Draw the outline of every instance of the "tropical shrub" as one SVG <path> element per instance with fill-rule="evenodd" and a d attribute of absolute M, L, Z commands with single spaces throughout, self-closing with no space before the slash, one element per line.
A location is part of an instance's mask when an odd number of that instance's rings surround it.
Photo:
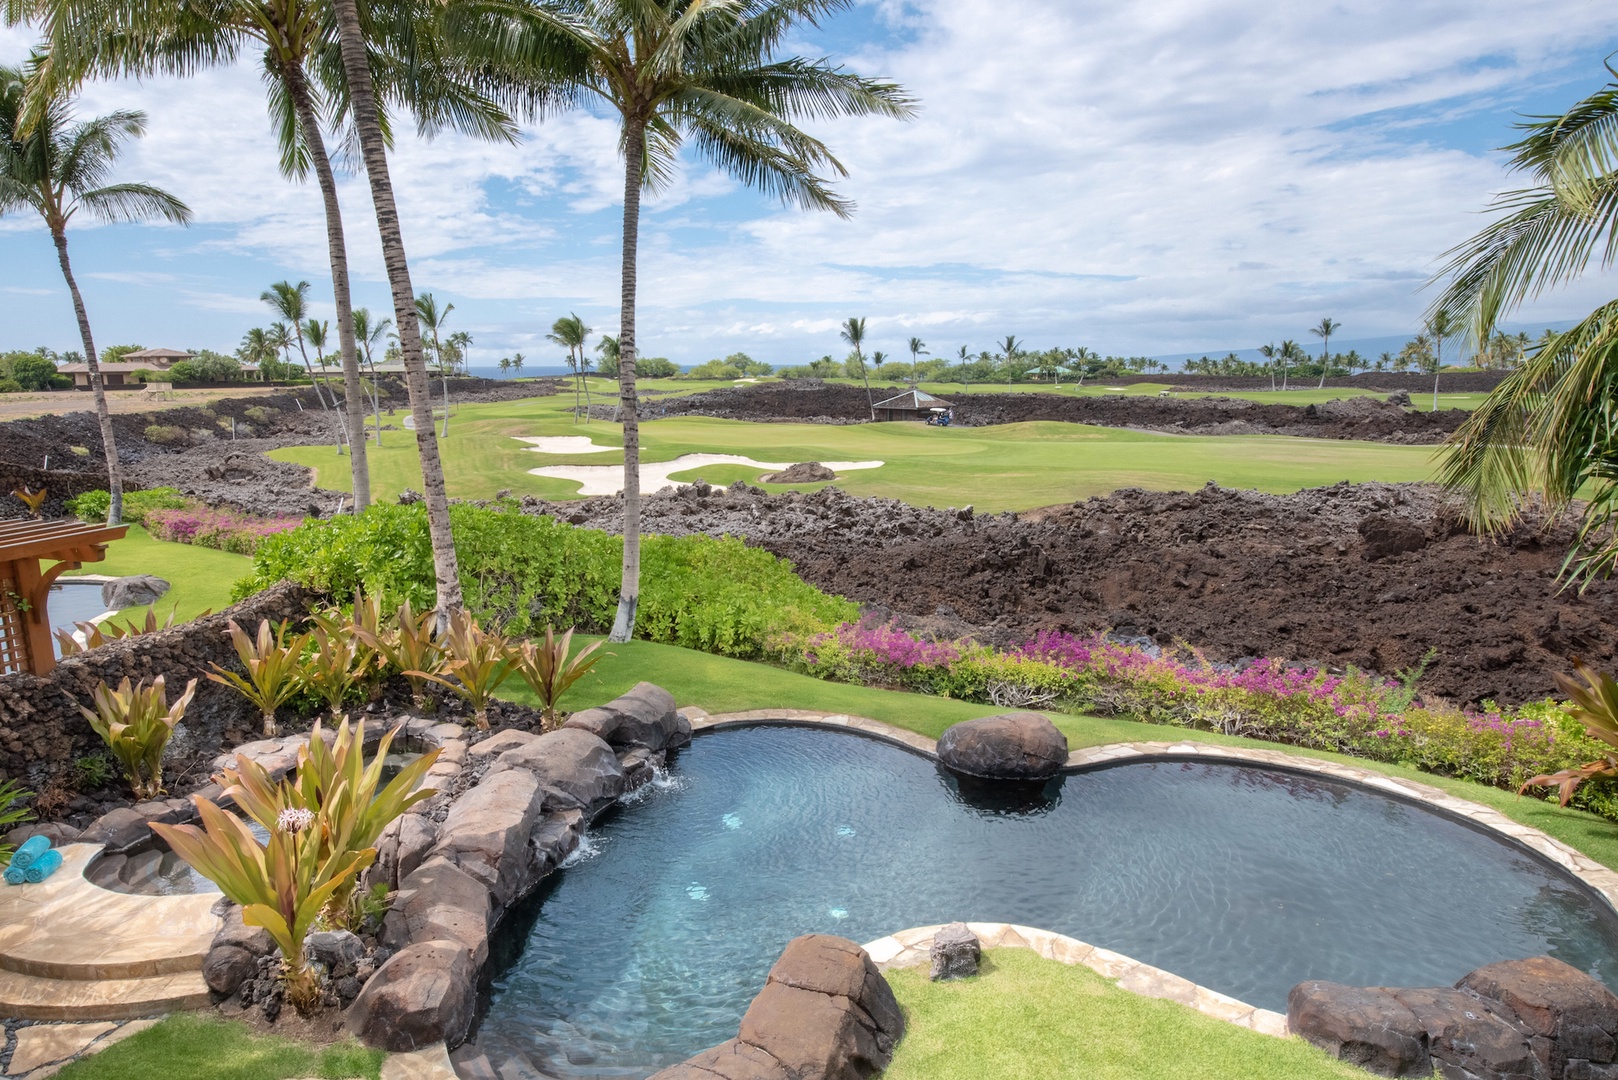
<path fill-rule="evenodd" d="M 644 542 L 638 633 L 651 640 L 744 658 L 764 656 L 773 637 L 784 634 L 811 634 L 856 616 L 856 606 L 802 582 L 787 562 L 733 538 L 647 536 Z M 521 512 L 513 506 L 483 507 L 459 504 L 450 507 L 466 605 L 483 625 L 517 637 L 536 632 L 546 624 L 575 626 L 586 632 L 606 632 L 616 611 L 621 563 L 621 538 Z M 287 577 L 333 595 L 378 594 L 391 606 L 408 600 L 417 611 L 433 608 L 436 597 L 425 509 L 419 505 L 377 505 L 360 515 L 307 521 L 294 530 L 266 539 L 256 554 L 254 572 L 235 586 L 240 599 Z"/>
<path fill-rule="evenodd" d="M 126 676 L 115 690 L 103 682 L 93 691 L 91 708 L 75 703 L 94 731 L 100 736 L 119 763 L 136 797 L 143 800 L 156 799 L 162 792 L 161 764 L 164 749 L 195 693 L 196 679 L 190 680 L 183 695 L 171 705 L 167 702 L 164 677 L 159 674 L 149 685 L 143 680 L 134 686 Z"/>
<path fill-rule="evenodd" d="M 250 638 L 233 619 L 227 623 L 227 630 L 243 667 L 244 673 L 233 672 L 214 663 L 206 678 L 234 689 L 260 710 L 264 736 L 277 735 L 276 710 L 292 698 L 302 685 L 300 662 L 309 634 L 289 636 L 285 621 L 273 629 L 267 619 L 261 621 L 255 638 Z"/>
<path fill-rule="evenodd" d="M 488 730 L 487 707 L 494 694 L 515 672 L 516 655 L 509 641 L 501 635 L 483 630 L 472 615 L 464 608 L 454 612 L 449 618 L 447 632 L 442 636 L 443 657 L 438 674 L 418 670 L 405 673 L 444 686 L 462 697 L 473 707 L 475 725 L 480 730 Z"/>
<path fill-rule="evenodd" d="M 776 655 L 797 670 L 825 679 L 897 688 L 1011 707 L 1030 707 L 1120 715 L 1139 721 L 1260 739 L 1352 755 L 1515 791 L 1527 784 L 1562 784 L 1558 770 L 1573 770 L 1612 751 L 1607 742 L 1585 733 L 1581 715 L 1554 701 L 1530 703 L 1511 711 L 1491 706 L 1474 711 L 1417 699 L 1406 682 L 1349 670 L 1340 674 L 1269 658 L 1240 668 L 1212 663 L 1191 649 L 1161 652 L 1090 636 L 1045 632 L 1014 649 L 997 650 L 972 642 L 928 642 L 887 625 L 846 623 L 832 631 L 778 639 Z M 1563 792 L 1573 805 L 1618 821 L 1618 784 L 1599 778 Z M 1607 777 L 1605 769 L 1583 766 L 1591 777 Z"/>
<path fill-rule="evenodd" d="M 281 410 L 265 406 L 250 406 L 244 410 L 243 416 L 248 420 L 257 425 L 267 425 Z"/>
<path fill-rule="evenodd" d="M 290 531 L 302 523 L 302 518 L 268 518 L 192 504 L 172 509 L 153 510 L 146 513 L 144 522 L 154 537 L 167 541 L 189 544 L 252 556 L 267 537 Z"/>
<path fill-rule="evenodd" d="M 358 640 L 349 624 L 323 614 L 314 618 L 315 625 L 306 636 L 310 647 L 302 659 L 300 678 L 302 685 L 322 701 L 334 720 L 341 716 L 343 702 L 365 676 L 374 653 Z"/>
<path fill-rule="evenodd" d="M 408 598 L 401 604 L 391 627 L 373 626 L 369 620 L 356 620 L 355 635 L 360 642 L 375 653 L 378 662 L 373 669 L 380 672 L 402 674 L 410 683 L 414 707 L 421 709 L 425 703 L 425 684 L 432 677 L 441 673 L 444 660 L 444 648 L 435 636 L 436 612 L 430 608 L 417 614 Z M 370 603 L 379 603 L 374 592 L 366 600 Z"/>
<path fill-rule="evenodd" d="M 123 515 L 126 522 L 144 524 L 148 513 L 155 510 L 178 509 L 188 506 L 190 502 L 179 490 L 169 487 L 124 492 Z M 92 490 L 70 498 L 65 504 L 68 511 L 84 522 L 93 524 L 105 522 L 110 504 L 110 493 L 104 490 Z"/>
<path fill-rule="evenodd" d="M 102 622 L 78 621 L 73 624 L 81 638 L 65 629 L 56 629 L 54 634 L 63 657 L 80 654 L 102 646 L 112 641 L 173 628 L 178 605 L 171 609 L 164 621 L 159 623 L 155 614 L 155 605 L 148 605 L 142 622 L 119 623 L 110 617 Z M 212 612 L 205 610 L 196 617 L 201 618 Z"/>
<path fill-rule="evenodd" d="M 167 425 L 151 424 L 144 429 L 143 434 L 147 441 L 154 444 L 175 446 L 188 444 L 190 440 L 190 434 L 185 428 L 174 425 Z"/>
<path fill-rule="evenodd" d="M 304 961 L 303 941 L 320 918 L 332 925 L 347 925 L 352 911 L 365 909 L 351 901 L 359 875 L 376 860 L 376 842 L 387 825 L 412 806 L 434 794 L 433 789 L 415 790 L 439 755 L 435 749 L 408 763 L 386 786 L 381 783 L 383 765 L 396 730 L 385 734 L 368 763 L 364 758 L 364 724 L 352 729 L 345 721 L 328 748 L 318 722 L 300 753 L 294 778 L 273 784 L 263 767 L 242 755 L 224 777 L 226 794 L 269 834 L 262 845 L 242 821 L 204 798 L 193 796 L 204 825 L 154 826 L 171 848 L 243 908 L 244 922 L 266 929 L 281 949 L 288 1000 L 301 1012 L 307 1012 L 320 997 L 319 983 Z"/>
<path fill-rule="evenodd" d="M 557 640 L 552 626 L 546 625 L 543 642 L 525 642 L 518 647 L 515 658 L 515 672 L 529 687 L 539 700 L 542 713 L 542 725 L 546 731 L 558 726 L 559 718 L 557 706 L 560 699 L 574 683 L 591 669 L 602 657 L 594 654 L 602 646 L 600 641 L 592 643 L 577 653 L 570 655 L 573 630 L 569 629 Z"/>

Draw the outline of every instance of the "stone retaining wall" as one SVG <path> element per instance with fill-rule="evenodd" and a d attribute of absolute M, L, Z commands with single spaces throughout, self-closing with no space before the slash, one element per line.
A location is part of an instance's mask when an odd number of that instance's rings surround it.
<path fill-rule="evenodd" d="M 15 778 L 36 786 L 72 760 L 100 747 L 101 742 L 80 714 L 69 695 L 88 703 L 96 685 L 103 681 L 115 686 L 125 676 L 136 681 L 164 674 L 172 701 L 191 677 L 199 680 L 196 695 L 174 740 L 181 751 L 186 745 L 219 747 L 226 728 L 247 728 L 254 723 L 254 711 L 232 690 L 204 678 L 211 662 L 234 668 L 240 665 L 225 628 L 231 618 L 251 632 L 261 620 L 301 619 L 308 611 L 312 594 L 287 581 L 251 597 L 225 611 L 168 629 L 116 641 L 84 654 L 63 659 L 49 676 L 43 678 L 22 672 L 0 676 L 0 778 Z"/>
<path fill-rule="evenodd" d="M 66 500 L 87 491 L 107 488 L 106 470 L 90 471 L 47 470 L 0 460 L 0 520 L 26 519 L 32 515 L 24 503 L 9 493 L 26 488 L 32 491 L 47 490 L 48 496 L 41 508 L 42 517 L 53 518 L 67 516 Z"/>
<path fill-rule="evenodd" d="M 506 912 L 528 895 L 575 850 L 589 821 L 623 795 L 648 781 L 669 750 L 689 741 L 691 729 L 667 690 L 644 683 L 603 707 L 577 712 L 563 728 L 540 735 L 507 729 L 469 747 L 461 777 L 474 779 L 438 819 L 427 813 L 404 816 L 379 843 L 378 864 L 398 894 L 384 921 L 380 943 L 393 952 L 366 983 L 346 1015 L 347 1028 L 369 1044 L 397 1052 L 461 1043 L 472 1024 L 479 975 L 489 955 L 490 939 Z"/>

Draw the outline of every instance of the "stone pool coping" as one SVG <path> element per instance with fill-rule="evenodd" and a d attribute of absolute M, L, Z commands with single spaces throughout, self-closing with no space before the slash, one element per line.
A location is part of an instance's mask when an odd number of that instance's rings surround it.
<path fill-rule="evenodd" d="M 1289 1033 L 1285 1015 L 1262 1009 L 1124 955 L 1061 934 L 1017 924 L 968 922 L 966 926 L 978 937 L 983 948 L 1026 948 L 1049 960 L 1073 966 L 1084 966 L 1112 981 L 1121 989 L 1143 996 L 1172 1001 L 1219 1020 L 1271 1036 L 1286 1037 Z M 876 940 L 862 946 L 880 971 L 929 965 L 932 938 L 943 925 L 912 928 Z"/>
<path fill-rule="evenodd" d="M 1063 773 L 1078 773 L 1132 763 L 1152 761 L 1196 761 L 1264 766 L 1331 778 L 1364 787 L 1399 800 L 1414 803 L 1526 849 L 1532 855 L 1569 874 L 1618 913 L 1618 873 L 1539 829 L 1515 821 L 1495 809 L 1461 798 L 1433 786 L 1342 763 L 1303 756 L 1279 750 L 1226 746 L 1187 741 L 1104 744 L 1070 751 Z M 936 740 L 877 720 L 849 714 L 812 710 L 782 709 L 710 714 L 693 706 L 680 710 L 691 722 L 694 734 L 721 729 L 767 724 L 814 726 L 857 733 L 906 748 L 936 760 Z"/>

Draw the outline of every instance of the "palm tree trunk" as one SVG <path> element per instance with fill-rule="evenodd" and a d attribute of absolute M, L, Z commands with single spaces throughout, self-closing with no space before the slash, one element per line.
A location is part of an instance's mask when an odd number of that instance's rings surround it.
<path fill-rule="evenodd" d="M 53 228 L 52 233 L 62 271 L 70 292 L 85 352 L 89 379 L 99 424 L 108 476 L 110 498 L 107 523 L 112 526 L 122 522 L 123 482 L 112 423 L 105 393 L 102 374 L 84 303 L 71 268 L 64 229 Z"/>
<path fill-rule="evenodd" d="M 635 362 L 636 356 L 636 304 L 638 237 L 638 219 L 644 160 L 644 121 L 628 119 L 625 132 L 626 163 L 624 197 L 619 360 L 619 376 L 623 446 L 624 488 L 623 560 L 619 606 L 609 640 L 620 644 L 632 639 L 637 614 L 641 540 L 640 527 L 639 442 Z"/>
<path fill-rule="evenodd" d="M 379 398 L 379 380 L 371 353 L 371 346 L 367 342 L 364 349 L 367 368 L 370 372 L 371 386 L 371 401 L 373 412 L 376 444 L 379 448 L 382 444 Z"/>
<path fill-rule="evenodd" d="M 345 239 L 335 180 L 302 67 L 290 64 L 283 73 L 323 196 L 345 392 L 342 421 L 347 437 L 355 512 L 363 512 L 370 504 L 370 481 L 363 420 L 364 397 L 361 389 L 353 321 Z"/>
<path fill-rule="evenodd" d="M 438 341 L 438 335 L 435 329 L 434 334 L 435 351 L 437 354 L 440 371 L 442 395 L 445 414 L 443 421 L 440 437 L 447 437 L 449 425 L 450 397 L 447 379 L 448 375 L 448 366 L 442 352 L 442 348 Z"/>
<path fill-rule="evenodd" d="M 874 399 L 871 393 L 868 375 L 868 368 L 864 360 L 863 355 L 860 355 L 860 363 L 863 383 L 867 392 L 868 402 L 868 407 L 870 411 L 870 419 L 875 422 Z"/>
<path fill-rule="evenodd" d="M 585 412 L 585 424 L 590 424 L 592 402 L 585 355 L 583 343 L 578 347 L 580 380 L 584 390 Z"/>
<path fill-rule="evenodd" d="M 1323 389 L 1329 368 L 1329 336 L 1323 338 L 1322 372 L 1320 381 L 1317 389 Z"/>
<path fill-rule="evenodd" d="M 423 486 L 435 568 L 439 625 L 444 627 L 450 614 L 463 606 L 444 475 L 433 423 L 430 389 L 426 373 L 412 285 L 386 158 L 386 153 L 356 0 L 333 0 L 343 63 L 351 98 L 354 120 L 370 185 L 391 290 L 423 477 Z"/>

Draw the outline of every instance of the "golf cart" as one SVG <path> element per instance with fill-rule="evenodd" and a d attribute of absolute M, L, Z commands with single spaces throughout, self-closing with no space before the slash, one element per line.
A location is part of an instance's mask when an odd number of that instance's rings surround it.
<path fill-rule="evenodd" d="M 936 407 L 930 409 L 925 422 L 929 426 L 949 427 L 952 420 L 950 409 Z"/>

